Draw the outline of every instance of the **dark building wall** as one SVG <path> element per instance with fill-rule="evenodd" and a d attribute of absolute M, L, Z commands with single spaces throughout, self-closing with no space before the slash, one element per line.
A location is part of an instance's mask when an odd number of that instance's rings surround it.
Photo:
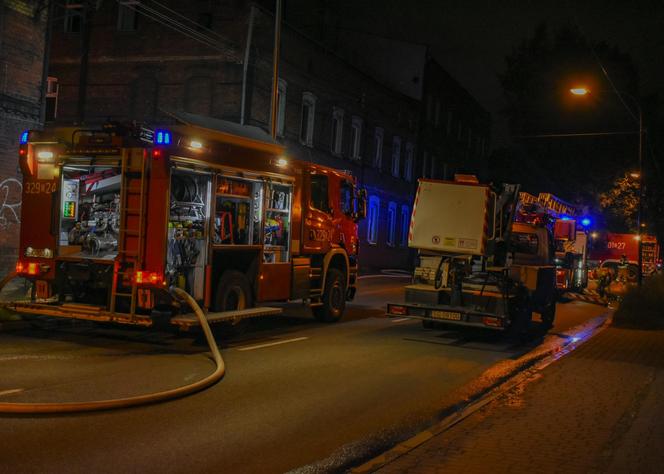
<path fill-rule="evenodd" d="M 453 179 L 455 173 L 472 173 L 484 178 L 486 173 L 487 165 L 486 161 L 490 150 L 490 140 L 491 118 L 489 113 L 483 109 L 471 95 L 434 60 L 430 59 L 425 66 L 424 85 L 421 114 L 421 158 L 423 162 L 426 153 L 426 163 L 422 162 L 426 177 L 441 179 Z"/>
<path fill-rule="evenodd" d="M 411 206 L 418 167 L 413 163 L 411 180 L 403 179 L 406 144 L 411 143 L 415 151 L 419 103 L 385 87 L 313 41 L 285 25 L 282 34 L 280 78 L 287 83 L 283 141 L 292 157 L 351 171 L 369 191 L 370 196 L 379 199 L 378 230 L 375 243 L 367 243 L 367 220 L 360 225 L 361 266 L 365 268 L 408 267 L 413 253 L 401 244 L 400 231 L 403 226 L 400 211 L 402 206 Z M 251 8 L 246 2 L 228 1 L 219 3 L 201 2 L 192 6 L 176 2 L 166 2 L 170 7 L 196 21 L 202 12 L 210 15 L 212 32 L 202 31 L 208 38 L 215 38 L 215 47 L 209 47 L 150 19 L 138 15 L 135 32 L 117 32 L 118 5 L 105 1 L 90 22 L 91 27 L 84 121 L 90 123 L 132 119 L 163 123 L 170 119 L 165 111 L 178 109 L 240 122 L 242 94 L 243 64 Z M 273 15 L 256 7 L 247 73 L 247 92 L 246 123 L 269 128 L 272 71 Z M 57 122 L 76 122 L 80 120 L 78 105 L 80 74 L 81 33 L 64 31 L 64 22 L 54 23 L 54 39 L 49 74 L 58 78 L 60 86 Z M 316 95 L 313 141 L 309 146 L 300 142 L 303 92 Z M 345 110 L 341 153 L 335 154 L 331 151 L 333 106 Z M 362 118 L 362 125 L 359 158 L 349 157 L 352 116 Z M 373 166 L 374 135 L 377 126 L 384 130 L 382 169 Z M 399 177 L 393 177 L 391 171 L 392 139 L 395 135 L 402 138 Z M 392 201 L 397 209 L 393 247 L 387 244 L 389 206 Z"/>
<path fill-rule="evenodd" d="M 18 166 L 18 155 L 19 137 L 23 130 L 40 127 L 40 115 L 42 96 L 42 78 L 44 51 L 45 12 L 38 8 L 42 2 L 7 0 L 0 7 L 0 275 L 4 275 L 16 262 L 21 215 L 22 178 Z"/>

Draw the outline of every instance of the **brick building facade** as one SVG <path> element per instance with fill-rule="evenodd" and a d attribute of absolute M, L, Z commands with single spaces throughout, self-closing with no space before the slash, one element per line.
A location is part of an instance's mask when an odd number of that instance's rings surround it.
<path fill-rule="evenodd" d="M 76 8 L 64 9 L 56 15 L 62 21 L 55 23 L 49 75 L 57 78 L 59 86 L 55 119 L 60 122 L 95 122 L 132 119 L 163 123 L 169 121 L 168 110 L 180 110 L 269 128 L 274 18 L 270 12 L 237 0 L 201 2 L 185 7 L 179 2 L 166 2 L 178 14 L 164 10 L 158 15 L 151 11 L 106 1 L 94 12 Z M 365 268 L 407 268 L 413 259 L 406 240 L 415 183 L 421 168 L 416 161 L 418 124 L 421 102 L 385 86 L 318 43 L 284 24 L 282 31 L 279 91 L 278 135 L 292 157 L 351 171 L 369 192 L 369 215 L 361 225 L 361 265 Z M 89 39 L 87 68 L 83 59 L 88 26 Z"/>
<path fill-rule="evenodd" d="M 4 276 L 16 261 L 21 213 L 21 201 L 22 183 L 18 163 L 18 152 L 19 138 L 22 131 L 40 126 L 43 84 L 44 52 L 46 24 L 46 13 L 44 9 L 44 2 L 30 1 L 5 0 L 0 7 L 0 276 Z"/>

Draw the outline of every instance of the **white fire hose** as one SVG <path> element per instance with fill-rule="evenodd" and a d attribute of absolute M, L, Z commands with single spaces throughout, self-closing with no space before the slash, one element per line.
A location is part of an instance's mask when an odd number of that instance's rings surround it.
<path fill-rule="evenodd" d="M 196 315 L 202 328 L 211 351 L 216 367 L 215 371 L 199 381 L 183 386 L 159 392 L 124 398 L 83 402 L 43 403 L 0 403 L 0 414 L 46 414 L 84 412 L 124 408 L 155 403 L 185 396 L 204 389 L 218 382 L 225 375 L 225 364 L 217 346 L 204 313 L 193 297 L 178 287 L 171 287 L 170 291 L 173 296 L 187 303 L 192 309 Z M 15 274 L 7 277 L 0 282 L 0 290 Z"/>

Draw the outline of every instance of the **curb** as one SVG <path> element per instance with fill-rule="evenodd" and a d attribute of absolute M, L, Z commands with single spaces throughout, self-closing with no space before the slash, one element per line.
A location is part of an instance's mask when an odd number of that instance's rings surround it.
<path fill-rule="evenodd" d="M 392 448 L 356 467 L 352 468 L 346 471 L 355 474 L 363 474 L 373 472 L 387 465 L 460 422 L 497 398 L 528 379 L 547 366 L 571 352 L 589 339 L 609 326 L 611 322 L 612 311 L 610 310 L 580 325 L 571 328 L 559 335 L 554 334 L 547 336 L 542 345 L 547 346 L 541 351 L 536 353 L 529 359 L 530 353 L 524 354 L 525 364 L 518 364 L 507 374 L 495 383 L 479 390 L 451 414 L 427 429 L 398 444 Z M 493 369 L 489 368 L 485 373 Z"/>

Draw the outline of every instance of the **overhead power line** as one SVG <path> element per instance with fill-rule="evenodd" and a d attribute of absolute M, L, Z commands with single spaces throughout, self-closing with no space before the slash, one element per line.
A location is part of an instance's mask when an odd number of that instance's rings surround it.
<path fill-rule="evenodd" d="M 169 28 L 179 33 L 218 51 L 227 54 L 235 60 L 240 61 L 239 57 L 234 46 L 227 42 L 221 35 L 178 13 L 166 7 L 158 2 L 152 1 L 157 6 L 161 7 L 166 11 L 160 11 L 139 1 L 116 0 L 118 4 L 128 8 L 135 12 Z M 177 18 L 182 18 L 192 25 L 191 27 Z M 208 35 L 204 31 L 211 32 L 215 37 Z"/>

